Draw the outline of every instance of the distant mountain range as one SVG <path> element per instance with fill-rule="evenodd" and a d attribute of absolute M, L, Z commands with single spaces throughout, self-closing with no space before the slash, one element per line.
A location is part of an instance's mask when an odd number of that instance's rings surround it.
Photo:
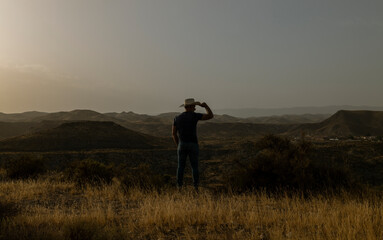
<path fill-rule="evenodd" d="M 277 116 L 286 115 L 293 115 L 312 114 L 317 115 L 315 114 L 320 114 L 331 115 L 341 110 L 364 110 L 379 111 L 383 111 L 383 107 L 375 106 L 359 106 L 342 105 L 338 106 L 306 107 L 279 108 L 239 108 L 233 109 L 235 108 L 219 109 L 215 110 L 215 113 L 220 114 L 226 114 L 241 118 L 254 117 Z"/>
<path fill-rule="evenodd" d="M 166 113 L 154 116 L 129 112 L 103 114 L 89 110 L 76 110 L 68 112 L 46 113 L 32 112 L 16 114 L 0 114 L 0 151 L 45 151 L 68 150 L 114 148 L 135 149 L 165 147 L 171 145 L 171 126 L 173 119 L 178 113 Z M 228 115 L 216 115 L 213 120 L 201 122 L 198 127 L 198 135 L 202 138 L 228 138 L 255 137 L 270 133 L 297 136 L 303 134 L 320 137 L 334 136 L 339 137 L 362 136 L 383 136 L 383 111 L 352 111 L 340 110 L 331 116 L 324 114 L 289 115 L 266 117 L 238 118 Z"/>
<path fill-rule="evenodd" d="M 172 123 L 174 117 L 181 113 L 175 112 L 163 113 L 155 116 L 144 114 L 138 114 L 133 112 L 109 113 L 100 113 L 90 110 L 74 110 L 67 112 L 57 112 L 53 113 L 33 112 L 18 113 L 10 114 L 0 113 L 0 122 L 31 122 L 54 121 L 110 121 L 124 123 L 124 122 L 137 123 L 163 123 L 165 124 Z M 258 123 L 286 124 L 299 123 L 308 123 L 319 122 L 329 117 L 331 114 L 311 114 L 270 116 L 264 117 L 248 117 L 244 118 L 231 116 L 232 115 L 214 113 L 215 115 L 213 122 L 227 122 Z"/>
<path fill-rule="evenodd" d="M 74 111 L 49 113 L 37 112 L 30 112 L 11 114 L 0 113 L 0 139 L 3 139 L 53 128 L 67 122 L 82 121 L 107 121 L 116 123 L 126 128 L 146 134 L 162 137 L 169 137 L 169 129 L 175 116 L 180 113 L 174 112 L 165 113 L 154 116 L 143 114 L 138 114 L 133 112 L 107 113 L 103 114 L 90 110 L 72 110 Z M 218 126 L 226 126 L 230 124 L 288 124 L 313 123 L 323 121 L 331 115 L 320 114 L 290 115 L 264 117 L 239 118 L 228 115 L 223 115 L 215 114 L 215 117 L 208 123 L 221 123 L 226 125 L 215 125 Z M 261 127 L 265 129 L 273 128 L 272 126 Z M 259 129 L 259 125 L 251 128 L 254 129 Z M 238 125 L 232 129 L 235 129 L 241 125 Z"/>
<path fill-rule="evenodd" d="M 10 114 L 0 113 L 0 121 L 5 122 L 28 122 L 32 120 L 33 119 L 47 115 L 48 115 L 48 113 L 32 111 L 30 112 L 18 113 Z"/>

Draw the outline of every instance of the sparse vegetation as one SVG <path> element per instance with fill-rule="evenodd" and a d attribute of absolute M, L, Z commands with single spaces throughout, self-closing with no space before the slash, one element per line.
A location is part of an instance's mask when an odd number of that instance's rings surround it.
<path fill-rule="evenodd" d="M 86 160 L 72 162 L 64 171 L 64 176 L 68 179 L 74 181 L 77 185 L 82 186 L 87 184 L 91 184 L 98 185 L 103 182 L 110 183 L 113 177 L 113 171 L 112 166 L 107 166 L 100 162 L 94 160 L 88 159 L 84 159 Z"/>
<path fill-rule="evenodd" d="M 18 211 L 14 203 L 15 202 L 9 202 L 4 199 L 0 199 L 0 222 L 6 219 L 15 215 Z"/>
<path fill-rule="evenodd" d="M 72 162 L 63 173 L 50 173 L 56 175 L 15 180 L 3 179 L 0 183 L 0 239 L 131 239 L 333 239 L 381 239 L 383 235 L 383 192 L 365 190 L 361 196 L 348 190 L 351 179 L 342 164 L 327 165 L 329 162 L 318 166 L 311 156 L 312 144 L 305 142 L 293 142 L 285 138 L 269 135 L 255 142 L 250 141 L 240 146 L 235 156 L 238 163 L 235 182 L 240 190 L 255 190 L 239 194 L 235 192 L 218 193 L 202 188 L 199 195 L 187 188 L 180 192 L 173 188 L 169 187 L 170 177 L 160 173 L 148 165 L 139 165 L 135 167 L 124 165 L 113 166 L 90 159 Z M 338 189 L 338 191 L 327 191 L 331 189 Z"/>
<path fill-rule="evenodd" d="M 145 164 L 142 164 L 130 170 L 127 166 L 119 166 L 120 170 L 117 173 L 117 177 L 120 181 L 124 189 L 139 188 L 143 190 L 158 190 L 169 187 L 171 184 L 171 176 L 164 174 L 160 174 L 155 172 L 151 169 L 149 165 Z"/>
<path fill-rule="evenodd" d="M 358 199 L 347 193 L 335 195 L 318 195 L 307 197 L 285 194 L 275 196 L 263 191 L 239 195 L 225 194 L 216 195 L 202 189 L 198 196 L 187 189 L 181 193 L 171 189 L 165 192 L 145 191 L 135 188 L 125 190 L 117 183 L 95 186 L 89 185 L 80 189 L 70 182 L 54 182 L 43 180 L 20 180 L 0 183 L 0 196 L 3 201 L 15 204 L 18 208 L 23 210 L 1 222 L 0 239 L 145 239 L 381 239 L 383 235 L 383 205 L 382 196 L 370 194 Z"/>
<path fill-rule="evenodd" d="M 79 161 L 75 161 L 69 164 L 65 170 L 62 179 L 66 179 L 75 182 L 77 186 L 83 187 L 90 184 L 96 186 L 103 183 L 110 184 L 114 178 L 118 182 L 119 182 L 123 189 L 128 190 L 131 188 L 139 188 L 145 190 L 159 190 L 168 187 L 171 183 L 171 176 L 164 174 L 160 174 L 152 170 L 148 164 L 141 164 L 135 167 L 129 167 L 125 164 L 114 165 L 106 164 L 90 159 L 86 159 Z"/>
<path fill-rule="evenodd" d="M 31 154 L 24 154 L 19 158 L 7 161 L 3 166 L 6 172 L 6 176 L 11 179 L 20 179 L 35 178 L 39 175 L 44 173 L 47 171 L 47 167 L 42 159 Z"/>
<path fill-rule="evenodd" d="M 273 135 L 269 135 L 256 141 L 252 140 L 238 146 L 236 138 L 232 140 L 237 149 L 233 152 L 232 145 L 213 140 L 203 147 L 201 152 L 212 149 L 201 162 L 202 176 L 214 173 L 213 178 L 204 177 L 199 195 L 187 187 L 180 192 L 173 187 L 174 177 L 166 174 L 175 170 L 176 164 L 170 156 L 172 150 L 155 152 L 114 151 L 107 155 L 105 151 L 96 151 L 47 153 L 45 159 L 34 157 L 33 153 L 21 155 L 13 154 L 13 160 L 6 161 L 0 170 L 0 240 L 13 239 L 222 239 L 383 239 L 383 191 L 366 189 L 354 176 L 358 168 L 367 181 L 381 186 L 380 172 L 382 160 L 380 146 L 362 142 L 361 148 L 353 147 L 352 143 L 321 143 L 316 145 L 303 141 L 295 141 Z M 42 171 L 23 172 L 25 166 L 37 166 L 41 163 L 49 163 L 49 156 L 61 165 L 47 174 L 45 166 Z M 233 191 L 217 191 L 211 187 L 220 184 L 220 179 L 227 179 Z M 362 188 L 363 194 L 355 194 L 351 187 Z M 19 169 L 21 173 L 9 176 L 12 168 Z M 119 160 L 125 153 L 133 161 Z M 362 159 L 366 152 L 370 153 L 365 163 Z M 73 156 L 83 160 L 75 160 L 66 156 Z M 67 168 L 60 172 L 61 168 L 69 162 Z M 214 154 L 224 148 L 220 156 Z M 155 166 L 164 166 L 165 170 Z"/>
<path fill-rule="evenodd" d="M 357 185 L 347 165 L 333 164 L 312 161 L 310 157 L 310 151 L 312 146 L 309 142 L 303 141 L 295 143 L 291 142 L 288 138 L 279 137 L 274 135 L 267 135 L 254 143 L 250 142 L 240 147 L 239 151 L 233 156 L 234 160 L 237 164 L 237 168 L 229 173 L 228 183 L 230 188 L 236 191 L 247 191 L 255 189 L 280 190 L 289 190 L 309 192 L 328 190 L 345 190 Z"/>

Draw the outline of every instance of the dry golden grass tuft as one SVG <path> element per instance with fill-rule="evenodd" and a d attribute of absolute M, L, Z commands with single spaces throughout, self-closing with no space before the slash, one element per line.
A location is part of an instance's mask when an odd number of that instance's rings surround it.
<path fill-rule="evenodd" d="M 238 195 L 226 194 L 214 194 L 204 189 L 198 195 L 191 189 L 185 189 L 181 192 L 170 190 L 160 192 L 154 191 L 150 192 L 133 189 L 126 191 L 116 181 L 109 185 L 76 187 L 74 183 L 39 179 L 39 180 L 0 181 L 0 209 L 2 213 L 0 239 L 383 239 L 383 204 L 380 197 L 374 195 L 358 198 L 345 194 L 326 196 L 303 197 L 298 194 L 272 195 L 262 192 Z M 11 206 L 12 212 L 8 210 L 7 206 Z"/>

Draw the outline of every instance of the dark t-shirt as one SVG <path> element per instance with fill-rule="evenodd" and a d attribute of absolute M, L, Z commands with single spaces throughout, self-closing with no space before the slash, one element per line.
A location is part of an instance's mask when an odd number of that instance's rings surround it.
<path fill-rule="evenodd" d="M 173 125 L 177 128 L 179 137 L 180 138 L 180 142 L 191 142 L 198 143 L 197 136 L 196 125 L 197 127 L 197 122 L 202 119 L 203 114 L 199 113 L 191 112 L 183 112 L 183 113 L 174 118 L 174 122 Z"/>

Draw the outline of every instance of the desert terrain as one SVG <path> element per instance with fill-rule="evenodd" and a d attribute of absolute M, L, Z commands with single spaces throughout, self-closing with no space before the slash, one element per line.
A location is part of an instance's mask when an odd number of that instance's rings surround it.
<path fill-rule="evenodd" d="M 175 175 L 177 164 L 176 148 L 171 138 L 172 119 L 179 113 L 165 113 L 154 116 L 129 112 L 103 114 L 89 110 L 76 110 L 68 112 L 47 113 L 33 112 L 14 114 L 0 114 L 0 214 L 1 228 L 0 239 L 383 239 L 383 208 L 382 204 L 383 178 L 383 111 L 339 111 L 332 115 L 312 114 L 241 118 L 225 115 L 218 115 L 211 121 L 199 123 L 201 187 L 199 195 L 192 189 L 191 168 L 187 166 L 185 178 L 187 187 L 180 192 L 175 187 Z"/>

